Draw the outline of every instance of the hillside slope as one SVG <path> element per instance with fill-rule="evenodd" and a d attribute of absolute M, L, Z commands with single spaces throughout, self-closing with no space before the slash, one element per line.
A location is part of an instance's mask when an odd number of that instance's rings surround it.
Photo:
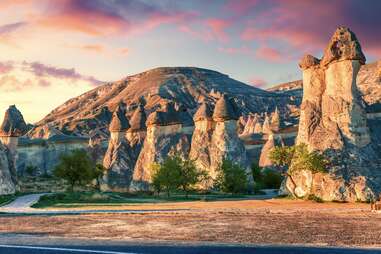
<path fill-rule="evenodd" d="M 300 99 L 294 99 L 288 95 L 275 93 L 262 90 L 235 80 L 224 74 L 212 70 L 190 67 L 162 67 L 131 76 L 116 82 L 105 84 L 70 100 L 55 109 L 43 119 L 37 123 L 35 128 L 27 135 L 33 137 L 41 130 L 42 126 L 47 125 L 54 127 L 66 133 L 78 135 L 91 135 L 97 130 L 107 134 L 107 127 L 112 113 L 120 102 L 125 102 L 127 111 L 131 113 L 140 103 L 144 103 L 147 114 L 157 109 L 163 100 L 170 100 L 185 107 L 193 115 L 200 102 L 207 101 L 214 104 L 221 94 L 225 94 L 234 99 L 243 114 L 258 112 L 273 111 L 277 105 L 283 115 L 287 115 L 289 111 L 287 105 L 299 105 Z"/>

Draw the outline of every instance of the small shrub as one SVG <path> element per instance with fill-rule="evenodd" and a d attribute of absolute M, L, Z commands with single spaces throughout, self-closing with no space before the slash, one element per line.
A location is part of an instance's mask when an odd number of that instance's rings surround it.
<path fill-rule="evenodd" d="M 309 200 L 319 203 L 323 203 L 324 201 L 319 197 L 313 194 L 311 194 L 306 198 Z"/>

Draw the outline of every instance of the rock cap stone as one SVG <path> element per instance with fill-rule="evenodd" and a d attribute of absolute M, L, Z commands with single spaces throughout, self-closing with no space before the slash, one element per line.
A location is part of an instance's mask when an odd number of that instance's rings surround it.
<path fill-rule="evenodd" d="M 175 110 L 174 103 L 172 102 L 166 102 L 160 106 L 162 108 L 152 113 L 148 116 L 147 123 L 146 121 L 147 126 L 153 125 L 166 126 L 171 125 L 180 124 L 181 122 L 178 112 Z"/>
<path fill-rule="evenodd" d="M 326 66 L 334 61 L 349 60 L 358 60 L 361 64 L 365 64 L 366 59 L 362 51 L 361 46 L 356 36 L 349 28 L 343 26 L 339 26 L 336 30 L 324 52 L 323 57 L 321 62 L 322 66 Z"/>
<path fill-rule="evenodd" d="M 232 101 L 224 94 L 220 98 L 217 102 L 214 109 L 213 118 L 214 121 L 221 121 L 234 120 L 238 120 L 239 117 L 237 113 L 236 108 Z"/>
<path fill-rule="evenodd" d="M 130 125 L 121 107 L 119 106 L 118 106 L 113 114 L 111 122 L 109 126 L 109 131 L 112 132 L 121 132 L 125 131 L 130 128 Z"/>
<path fill-rule="evenodd" d="M 320 61 L 320 60 L 311 55 L 307 54 L 306 56 L 305 54 L 299 62 L 299 67 L 303 70 L 310 68 L 310 67 L 319 65 Z"/>
<path fill-rule="evenodd" d="M 21 113 L 16 107 L 15 105 L 11 105 L 6 111 L 5 114 L 4 119 L 1 125 L 0 130 L 0 136 L 20 136 L 24 134 L 27 130 L 27 126 Z"/>

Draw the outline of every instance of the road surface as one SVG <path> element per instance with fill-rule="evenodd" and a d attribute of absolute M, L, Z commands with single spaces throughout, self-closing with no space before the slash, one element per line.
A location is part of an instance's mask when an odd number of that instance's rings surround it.
<path fill-rule="evenodd" d="M 230 254 L 243 254 L 247 253 L 264 254 L 323 254 L 327 253 L 332 254 L 374 254 L 381 253 L 381 250 L 369 249 L 354 249 L 332 248 L 297 247 L 284 247 L 278 246 L 274 247 L 268 246 L 264 247 L 254 246 L 224 246 L 202 245 L 198 246 L 172 245 L 132 245 L 122 246 L 118 245 L 104 246 L 82 246 L 60 245 L 40 246 L 11 245 L 0 245 L 0 253 L 15 254 L 48 254 L 87 253 L 110 254 L 148 254 L 152 253 L 159 254 L 189 254 L 193 253 Z"/>

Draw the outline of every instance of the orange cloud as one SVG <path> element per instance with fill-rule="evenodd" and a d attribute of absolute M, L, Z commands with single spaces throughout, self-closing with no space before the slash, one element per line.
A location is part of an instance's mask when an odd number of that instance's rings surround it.
<path fill-rule="evenodd" d="M 119 48 L 119 53 L 121 53 L 123 55 L 128 55 L 130 51 L 128 48 L 121 48 L 120 50 Z"/>

